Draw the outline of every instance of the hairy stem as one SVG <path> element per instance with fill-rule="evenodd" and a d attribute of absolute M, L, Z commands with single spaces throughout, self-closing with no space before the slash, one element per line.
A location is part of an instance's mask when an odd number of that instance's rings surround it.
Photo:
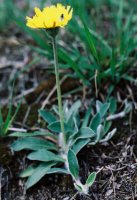
<path fill-rule="evenodd" d="M 59 111 L 60 121 L 61 129 L 63 136 L 63 149 L 65 152 L 66 144 L 66 137 L 64 127 L 64 118 L 62 104 L 62 100 L 61 91 L 59 77 L 59 72 L 58 63 L 57 50 L 56 37 L 52 37 L 53 49 L 54 55 L 55 69 L 56 83 L 57 91 L 58 103 Z"/>

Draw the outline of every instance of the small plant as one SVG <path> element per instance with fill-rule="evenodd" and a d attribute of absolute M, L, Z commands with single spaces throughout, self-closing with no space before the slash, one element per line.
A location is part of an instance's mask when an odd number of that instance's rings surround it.
<path fill-rule="evenodd" d="M 56 36 L 60 27 L 64 27 L 72 17 L 73 9 L 69 6 L 65 7 L 60 4 L 55 5 L 57 6 L 52 6 L 44 8 L 42 12 L 39 8 L 35 8 L 36 15 L 32 18 L 27 17 L 27 26 L 33 28 L 37 28 L 46 29 L 48 34 L 52 41 L 53 47 L 55 66 L 56 83 L 57 89 L 58 103 L 59 113 L 58 111 L 59 119 L 56 119 L 52 114 L 48 112 L 40 111 L 40 115 L 49 123 L 48 129 L 53 131 L 49 133 L 37 132 L 33 133 L 31 138 L 31 134 L 27 134 L 19 135 L 25 138 L 22 138 L 16 141 L 11 147 L 15 150 L 29 149 L 34 150 L 28 156 L 29 160 L 34 160 L 41 161 L 40 165 L 36 166 L 32 168 L 27 169 L 27 175 L 24 171 L 21 176 L 30 176 L 27 182 L 27 189 L 33 185 L 41 179 L 45 174 L 58 172 L 71 174 L 75 183 L 75 187 L 83 193 L 87 194 L 89 186 L 91 186 L 95 179 L 96 173 L 92 173 L 88 178 L 86 184 L 84 185 L 80 182 L 79 175 L 79 169 L 78 162 L 76 156 L 79 150 L 89 142 L 89 138 L 94 137 L 94 133 L 91 129 L 87 127 L 82 127 L 79 131 L 77 121 L 75 121 L 76 110 L 74 104 L 69 112 L 68 116 L 64 114 L 62 107 L 62 102 L 60 85 L 59 78 L 58 60 L 57 53 Z M 56 165 L 64 162 L 65 168 L 55 168 Z M 46 138 L 36 138 L 33 136 L 42 136 Z M 87 140 L 81 140 L 82 144 L 78 140 L 83 138 Z M 52 133 L 52 132 L 58 133 L 58 136 Z M 75 149 L 73 146 L 78 142 Z M 14 136 L 18 136 L 18 133 L 15 133 Z M 86 135 L 83 134 L 86 132 Z M 80 104 L 75 104 L 76 105 Z M 26 137 L 25 136 L 30 136 Z"/>
<path fill-rule="evenodd" d="M 11 134 L 11 136 L 18 137 L 20 138 L 12 144 L 12 148 L 14 151 L 27 150 L 31 150 L 27 157 L 30 160 L 36 161 L 36 164 L 30 166 L 20 174 L 20 177 L 29 177 L 26 183 L 26 187 L 29 188 L 38 182 L 41 178 L 47 174 L 56 173 L 62 173 L 69 174 L 73 177 L 75 187 L 82 193 L 88 194 L 89 187 L 93 184 L 96 176 L 95 172 L 91 173 L 88 177 L 86 184 L 83 185 L 80 180 L 79 173 L 79 167 L 77 157 L 78 152 L 86 145 L 93 145 L 99 142 L 104 142 L 109 140 L 113 136 L 116 131 L 116 129 L 109 131 L 111 127 L 111 120 L 106 121 L 106 117 L 112 116 L 116 109 L 115 105 L 115 101 L 108 103 L 102 103 L 99 101 L 96 102 L 96 108 L 97 112 L 95 114 L 91 108 L 86 112 L 82 120 L 80 120 L 79 110 L 81 106 L 81 102 L 77 100 L 69 109 L 67 101 L 63 107 L 64 119 L 64 126 L 65 136 L 66 140 L 64 145 L 64 140 L 63 135 L 61 131 L 61 127 L 59 117 L 59 113 L 55 107 L 55 115 L 51 112 L 43 110 L 39 110 L 39 115 L 43 118 L 47 125 L 47 130 L 43 130 L 27 133 L 22 133 L 16 132 Z"/>

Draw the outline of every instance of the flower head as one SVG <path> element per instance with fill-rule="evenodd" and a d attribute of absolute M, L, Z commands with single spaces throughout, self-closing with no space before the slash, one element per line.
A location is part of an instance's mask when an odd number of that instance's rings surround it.
<path fill-rule="evenodd" d="M 32 17 L 34 18 L 26 17 L 27 21 L 26 25 L 29 27 L 34 28 L 43 28 L 50 29 L 58 27 L 63 27 L 68 24 L 69 20 L 73 17 L 72 16 L 73 9 L 69 6 L 66 7 L 61 4 L 57 4 L 56 6 L 53 5 L 49 7 L 44 8 L 42 11 L 38 8 L 36 6 L 35 11 L 35 15 Z"/>

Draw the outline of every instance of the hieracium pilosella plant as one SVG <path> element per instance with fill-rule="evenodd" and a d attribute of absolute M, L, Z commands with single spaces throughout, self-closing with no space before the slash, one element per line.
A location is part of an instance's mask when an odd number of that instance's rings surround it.
<path fill-rule="evenodd" d="M 73 9 L 69 6 L 66 7 L 66 8 L 62 5 L 60 4 L 55 5 L 57 6 L 52 5 L 52 6 L 44 8 L 42 12 L 39 8 L 35 8 L 35 16 L 32 18 L 26 17 L 27 21 L 27 26 L 29 26 L 31 28 L 39 28 L 46 29 L 47 32 L 52 39 L 53 48 L 54 56 L 55 68 L 56 82 L 58 101 L 59 113 L 61 129 L 62 133 L 63 143 L 63 150 L 66 151 L 66 139 L 64 127 L 64 119 L 62 105 L 61 91 L 60 87 L 59 74 L 58 61 L 57 52 L 56 37 L 58 33 L 60 27 L 63 27 L 67 25 L 69 21 L 70 19 L 71 21 Z"/>
<path fill-rule="evenodd" d="M 59 29 L 65 27 L 72 18 L 73 10 L 70 6 L 64 6 L 61 4 L 57 4 L 45 8 L 41 11 L 39 8 L 35 8 L 35 15 L 31 18 L 27 16 L 27 27 L 35 29 L 44 29 L 50 37 L 48 38 L 52 41 L 54 57 L 55 67 L 56 84 L 58 101 L 58 111 L 55 113 L 53 113 L 42 109 L 38 111 L 40 115 L 46 122 L 48 124 L 45 130 L 41 130 L 28 133 L 13 133 L 12 136 L 16 136 L 20 138 L 12 144 L 13 151 L 18 151 L 27 149 L 31 151 L 27 157 L 28 159 L 36 162 L 23 171 L 20 176 L 23 177 L 27 177 L 26 187 L 29 188 L 38 182 L 41 178 L 47 174 L 56 173 L 61 173 L 71 175 L 74 182 L 75 188 L 82 193 L 88 194 L 89 188 L 95 180 L 96 176 L 95 172 L 91 173 L 88 177 L 85 184 L 82 184 L 79 174 L 79 166 L 77 158 L 77 154 L 82 148 L 88 144 L 94 145 L 98 142 L 105 141 L 111 138 L 114 133 L 115 133 L 116 129 L 114 129 L 108 133 L 110 126 L 111 128 L 111 122 L 105 120 L 107 114 L 110 108 L 110 103 L 102 103 L 97 100 L 96 107 L 97 113 L 94 115 L 92 114 L 91 109 L 88 109 L 83 119 L 80 121 L 79 110 L 81 106 L 81 101 L 74 102 L 70 108 L 67 103 L 62 104 L 62 99 L 60 86 L 58 61 L 56 40 L 59 33 Z M 108 132 L 107 138 L 105 136 Z"/>

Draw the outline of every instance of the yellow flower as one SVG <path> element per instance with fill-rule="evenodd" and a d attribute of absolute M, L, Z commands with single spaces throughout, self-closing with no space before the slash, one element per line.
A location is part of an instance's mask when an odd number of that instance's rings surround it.
<path fill-rule="evenodd" d="M 34 18 L 26 17 L 27 21 L 26 25 L 29 27 L 34 28 L 44 28 L 49 29 L 59 27 L 63 27 L 68 24 L 69 20 L 73 17 L 72 16 L 73 9 L 69 6 L 66 7 L 61 4 L 57 4 L 56 6 L 53 5 L 49 7 L 44 8 L 42 11 L 38 8 L 36 6 L 35 11 L 35 15 L 32 17 Z"/>

